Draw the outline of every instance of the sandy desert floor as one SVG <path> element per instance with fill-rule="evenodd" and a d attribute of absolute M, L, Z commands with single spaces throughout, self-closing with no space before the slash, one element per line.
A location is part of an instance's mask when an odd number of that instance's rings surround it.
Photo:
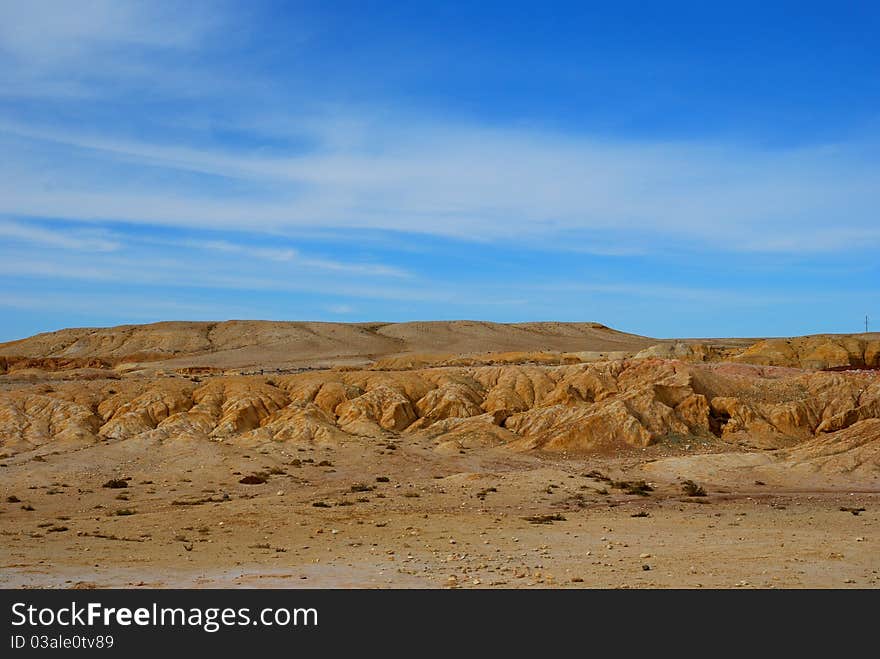
<path fill-rule="evenodd" d="M 245 447 L 218 443 L 189 444 L 124 442 L 50 455 L 43 461 L 5 460 L 0 521 L 0 585 L 7 587 L 448 587 L 467 588 L 804 587 L 863 588 L 880 586 L 880 492 L 841 483 L 789 483 L 777 472 L 773 483 L 757 466 L 736 466 L 737 475 L 724 482 L 699 481 L 707 497 L 684 496 L 680 477 L 739 459 L 748 454 L 713 453 L 725 446 L 701 445 L 698 457 L 674 458 L 684 447 L 657 445 L 615 459 L 561 460 L 554 456 L 523 456 L 492 448 L 439 457 L 429 446 L 397 439 L 386 443 L 297 451 L 272 442 Z M 646 481 L 653 491 L 631 495 L 598 475 L 617 481 Z M 263 485 L 239 484 L 242 476 L 258 472 L 271 474 Z M 126 488 L 102 488 L 109 479 L 126 478 Z"/>

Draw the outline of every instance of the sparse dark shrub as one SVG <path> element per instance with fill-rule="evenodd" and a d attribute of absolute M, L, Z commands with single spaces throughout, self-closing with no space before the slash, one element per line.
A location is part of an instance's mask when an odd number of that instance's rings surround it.
<path fill-rule="evenodd" d="M 855 516 L 859 516 L 861 512 L 865 512 L 867 510 L 863 507 L 840 507 L 840 511 L 845 512 L 849 512 Z"/>
<path fill-rule="evenodd" d="M 556 514 L 546 514 L 527 516 L 522 519 L 534 524 L 551 524 L 555 521 L 566 521 L 566 518 L 557 512 Z"/>
<path fill-rule="evenodd" d="M 655 489 L 644 481 L 615 481 L 611 483 L 612 488 L 624 490 L 627 494 L 643 496 L 647 496 Z"/>
<path fill-rule="evenodd" d="M 703 487 L 691 480 L 685 480 L 682 484 L 682 490 L 685 495 L 691 497 L 705 497 L 707 495 Z"/>

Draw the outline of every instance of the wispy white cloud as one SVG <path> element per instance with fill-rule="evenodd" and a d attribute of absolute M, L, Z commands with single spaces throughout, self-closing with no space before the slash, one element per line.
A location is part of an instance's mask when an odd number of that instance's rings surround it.
<path fill-rule="evenodd" d="M 554 281 L 549 283 L 535 284 L 523 284 L 521 289 L 524 293 L 533 292 L 558 295 L 609 295 L 627 299 L 643 299 L 684 301 L 690 303 L 716 303 L 722 299 L 726 305 L 747 306 L 764 306 L 792 300 L 792 293 L 784 291 L 774 293 L 767 291 L 759 293 L 728 288 L 658 283 L 650 283 L 642 281 L 617 281 L 613 283 L 573 283 L 562 281 Z M 817 299 L 817 295 L 813 292 L 811 299 Z"/>
<path fill-rule="evenodd" d="M 0 237 L 46 247 L 58 248 L 91 252 L 109 252 L 117 250 L 121 247 L 120 242 L 94 230 L 82 229 L 76 231 L 51 229 L 20 222 L 0 220 Z"/>
<path fill-rule="evenodd" d="M 150 299 L 146 300 L 130 295 L 116 295 L 93 291 L 88 293 L 56 294 L 41 293 L 38 297 L 31 294 L 0 293 L 0 308 L 16 310 L 71 314 L 93 314 L 97 316 L 105 316 L 109 311 L 118 317 L 134 320 L 151 320 L 166 319 L 178 317 L 188 319 L 204 318 L 209 319 L 225 318 L 236 313 L 243 317 L 254 316 L 255 309 L 237 305 L 233 308 L 227 304 L 205 304 L 195 301 Z"/>
<path fill-rule="evenodd" d="M 348 263 L 330 259 L 322 259 L 303 256 L 297 249 L 287 248 L 258 247 L 233 243 L 223 240 L 207 240 L 205 241 L 185 241 L 179 244 L 191 248 L 240 255 L 253 259 L 274 261 L 284 263 L 292 263 L 307 269 L 373 276 L 392 277 L 405 277 L 410 275 L 399 268 L 378 264 L 370 264 Z"/>
<path fill-rule="evenodd" d="M 228 17 L 225 2 L 208 3 L 198 0 L 183 2 L 176 0 L 85 0 L 78 2 L 63 0 L 30 0 L 26 2 L 0 2 L 0 97 L 34 97 L 54 99 L 78 99 L 110 95 L 122 85 L 151 84 L 155 90 L 168 89 L 183 93 L 197 83 L 204 85 L 219 77 L 206 71 L 197 74 L 178 56 L 194 54 L 212 36 L 219 34 Z M 167 56 L 178 55 L 175 66 L 168 66 Z"/>
<path fill-rule="evenodd" d="M 208 7 L 199 2 L 180 3 L 163 0 L 141 2 L 126 0 L 89 0 L 78 2 L 63 0 L 29 0 L 25 2 L 5 2 L 0 5 L 0 51 L 21 66 L 69 69 L 86 60 L 125 48 L 190 48 L 198 44 L 207 31 L 217 26 Z"/>
<path fill-rule="evenodd" d="M 427 290 L 423 281 L 385 283 L 349 272 L 340 277 L 329 275 L 318 276 L 308 270 L 266 272 L 258 266 L 231 260 L 180 258 L 175 255 L 162 255 L 152 251 L 131 253 L 94 262 L 83 256 L 49 259 L 0 251 L 0 276 L 18 279 L 39 279 L 53 282 L 74 281 L 135 286 L 171 287 L 175 289 L 205 289 L 219 291 L 245 291 L 279 293 L 307 293 L 338 297 L 382 300 L 451 302 L 460 294 L 454 290 Z"/>
<path fill-rule="evenodd" d="M 346 315 L 354 313 L 355 310 L 353 306 L 345 304 L 333 304 L 325 307 L 327 311 L 333 314 L 340 315 Z"/>
<path fill-rule="evenodd" d="M 880 182 L 880 161 L 864 145 L 848 144 L 781 150 L 742 145 L 671 142 L 602 141 L 577 136 L 399 119 L 376 126 L 366 141 L 330 146 L 320 144 L 308 151 L 271 157 L 248 151 L 182 146 L 82 134 L 1 123 L 0 133 L 49 144 L 64 156 L 53 167 L 50 187 L 44 184 L 46 172 L 27 168 L 28 152 L 22 148 L 15 173 L 0 183 L 0 211 L 24 215 L 135 222 L 194 227 L 221 226 L 261 231 L 289 227 L 354 228 L 404 231 L 485 240 L 542 239 L 551 244 L 553 236 L 586 231 L 601 232 L 602 241 L 580 247 L 593 253 L 627 255 L 644 251 L 653 239 L 668 239 L 744 251 L 825 251 L 880 244 L 873 214 Z M 198 187 L 187 189 L 136 174 L 143 167 L 171 172 L 190 172 L 244 182 L 254 191 L 247 196 L 207 195 Z M 86 152 L 90 166 L 76 171 Z"/>

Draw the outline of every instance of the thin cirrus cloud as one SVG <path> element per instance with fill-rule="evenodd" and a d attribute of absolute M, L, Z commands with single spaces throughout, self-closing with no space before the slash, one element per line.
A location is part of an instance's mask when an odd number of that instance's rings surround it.
<path fill-rule="evenodd" d="M 225 3 L 206 3 L 199 0 L 183 3 L 164 0 L 141 2 L 134 0 L 91 0 L 80 2 L 61 0 L 30 0 L 26 2 L 0 2 L 0 99 L 59 102 L 117 99 L 121 90 L 147 86 L 181 95 L 223 88 L 222 79 L 212 73 L 205 73 L 184 59 L 194 57 L 210 38 L 221 34 L 232 16 Z"/>
<path fill-rule="evenodd" d="M 351 305 L 343 304 L 337 304 L 333 305 L 327 305 L 326 310 L 333 314 L 340 315 L 344 315 L 351 314 L 355 312 L 355 308 Z"/>
<path fill-rule="evenodd" d="M 112 258 L 106 257 L 97 262 L 86 255 L 57 255 L 52 260 L 32 254 L 16 255 L 12 250 L 0 250 L 0 275 L 11 280 L 40 280 L 57 283 L 62 281 L 83 282 L 95 287 L 123 282 L 126 286 L 169 287 L 191 290 L 233 291 L 237 292 L 258 291 L 270 293 L 312 293 L 321 295 L 404 301 L 411 300 L 444 302 L 456 299 L 455 291 L 448 290 L 425 290 L 424 282 L 359 276 L 326 274 L 320 277 L 311 266 L 296 271 L 282 270 L 265 271 L 259 264 L 238 258 L 208 259 L 181 258 L 155 251 L 129 253 Z M 89 292 L 84 290 L 81 294 L 88 298 Z"/>
<path fill-rule="evenodd" d="M 215 148 L 170 146 L 160 143 L 102 138 L 0 124 L 0 131 L 20 147 L 15 174 L 1 183 L 0 212 L 17 215 L 160 224 L 201 228 L 219 226 L 267 230 L 295 227 L 349 228 L 405 231 L 479 240 L 598 230 L 606 235 L 605 254 L 645 249 L 638 239 L 643 234 L 698 243 L 717 240 L 719 226 L 725 227 L 728 248 L 746 251 L 838 250 L 854 243 L 870 247 L 880 242 L 872 211 L 880 179 L 880 166 L 865 148 L 847 144 L 776 151 L 755 147 L 679 142 L 611 142 L 543 133 L 401 120 L 394 131 L 380 124 L 373 133 L 387 136 L 378 150 L 372 142 L 270 157 Z M 250 193 L 238 196 L 205 194 L 203 182 L 188 188 L 139 174 L 144 171 L 188 172 L 241 183 Z M 51 165 L 52 186 L 45 185 L 46 171 L 27 167 L 30 145 L 35 142 L 62 156 Z M 843 240 L 828 240 L 827 224 L 833 221 Z M 108 186 L 107 172 L 122 182 Z"/>
<path fill-rule="evenodd" d="M 270 261 L 291 266 L 302 272 L 334 273 L 375 277 L 405 278 L 411 275 L 400 268 L 374 263 L 349 263 L 336 260 L 306 256 L 297 249 L 249 245 L 221 240 L 159 240 L 136 236 L 120 237 L 120 233 L 111 233 L 99 229 L 83 228 L 49 228 L 33 222 L 0 220 L 0 237 L 6 240 L 7 245 L 22 244 L 32 251 L 41 249 L 74 251 L 87 255 L 117 252 L 125 249 L 142 251 L 144 247 L 153 248 L 157 245 L 207 253 L 221 253 L 253 261 Z M 41 274 L 66 277 L 77 273 L 89 273 L 93 277 L 101 270 L 96 270 L 92 261 L 84 268 L 66 269 L 57 259 L 50 263 L 32 259 L 22 265 L 16 274 Z M 114 278 L 114 274 L 107 274 L 105 278 Z M 7 260 L 15 255 L 9 253 Z"/>
<path fill-rule="evenodd" d="M 128 0 L 91 0 L 73 3 L 65 0 L 30 0 L 26 2 L 5 2 L 0 5 L 0 53 L 30 72 L 68 71 L 84 63 L 89 64 L 111 52 L 117 56 L 130 49 L 188 49 L 197 45 L 205 36 L 218 27 L 218 12 L 210 12 L 204 3 L 133 2 Z"/>
<path fill-rule="evenodd" d="M 368 264 L 348 263 L 332 260 L 303 256 L 297 249 L 246 246 L 221 240 L 212 240 L 208 241 L 185 241 L 179 245 L 189 248 L 238 255 L 248 258 L 294 264 L 309 270 L 325 271 L 361 275 L 385 277 L 409 277 L 408 273 L 399 268 L 378 264 Z"/>
<path fill-rule="evenodd" d="M 105 311 L 109 308 L 123 310 L 126 316 L 133 319 L 151 320 L 160 317 L 174 316 L 182 313 L 191 318 L 195 316 L 209 318 L 223 317 L 231 312 L 229 306 L 201 304 L 197 301 L 150 300 L 133 302 L 130 296 L 99 294 L 83 296 L 53 294 L 36 297 L 32 295 L 0 293 L 0 308 L 8 308 L 23 311 L 44 311 L 48 306 L 53 312 L 76 313 L 88 313 L 97 314 Z M 247 315 L 246 306 L 239 309 L 246 312 L 241 315 Z"/>
<path fill-rule="evenodd" d="M 101 232 L 87 230 L 51 230 L 29 223 L 0 220 L 0 237 L 9 240 L 14 240 L 41 247 L 58 248 L 70 250 L 79 250 L 87 252 L 112 252 L 120 249 L 121 243 Z"/>

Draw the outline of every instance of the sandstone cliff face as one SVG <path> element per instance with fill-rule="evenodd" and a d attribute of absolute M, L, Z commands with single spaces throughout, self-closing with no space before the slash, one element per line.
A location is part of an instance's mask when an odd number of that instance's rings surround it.
<path fill-rule="evenodd" d="M 7 454 L 28 450 L 53 441 L 118 441 L 145 435 L 165 441 L 192 440 L 234 441 L 269 440 L 308 444 L 331 444 L 348 440 L 417 433 L 435 441 L 438 451 L 473 445 L 557 452 L 615 451 L 623 447 L 643 447 L 670 437 L 710 437 L 760 448 L 809 447 L 832 435 L 845 439 L 850 428 L 858 439 L 874 434 L 880 414 L 880 375 L 876 372 L 808 372 L 746 365 L 698 364 L 655 358 L 550 366 L 535 365 L 431 368 L 410 371 L 332 370 L 269 378 L 256 376 L 219 376 L 197 381 L 182 377 L 136 378 L 29 386 L 0 392 L 0 446 Z M 871 449 L 859 449 L 871 461 Z"/>
<path fill-rule="evenodd" d="M 738 354 L 738 350 L 700 343 L 687 343 L 678 341 L 654 345 L 635 354 L 634 359 L 653 358 L 675 359 L 698 362 L 719 361 Z"/>
<path fill-rule="evenodd" d="M 96 439 L 96 434 L 100 426 L 100 420 L 89 407 L 49 395 L 31 392 L 21 392 L 9 393 L 0 393 L 0 445 L 6 452 L 16 452 L 30 449 L 51 441 L 80 440 L 86 441 Z"/>
<path fill-rule="evenodd" d="M 117 393 L 99 403 L 96 411 L 102 422 L 99 433 L 103 437 L 113 439 L 124 439 L 154 429 L 163 421 L 169 417 L 192 407 L 193 402 L 192 395 L 193 385 L 187 381 L 170 380 L 157 382 L 135 397 L 129 398 L 128 392 Z"/>
<path fill-rule="evenodd" d="M 636 359 L 656 358 L 675 359 L 690 362 L 720 362 L 729 361 L 735 363 L 817 370 L 839 370 L 869 368 L 880 368 L 880 335 L 875 333 L 855 335 L 822 335 L 788 338 L 768 339 L 749 342 L 726 340 L 719 343 L 709 343 L 694 341 L 668 341 L 642 349 L 632 356 Z"/>
<path fill-rule="evenodd" d="M 779 458 L 789 465 L 792 469 L 829 475 L 846 474 L 856 478 L 864 478 L 876 477 L 880 470 L 880 419 L 873 418 L 859 421 L 844 429 L 829 433 L 823 433 L 791 449 L 780 452 Z"/>
<path fill-rule="evenodd" d="M 833 336 L 816 336 L 787 339 L 770 339 L 758 342 L 732 358 L 734 362 L 778 366 L 788 366 L 809 369 L 843 369 L 851 367 L 861 367 L 876 368 L 880 367 L 880 339 L 876 335 L 854 336 Z"/>

